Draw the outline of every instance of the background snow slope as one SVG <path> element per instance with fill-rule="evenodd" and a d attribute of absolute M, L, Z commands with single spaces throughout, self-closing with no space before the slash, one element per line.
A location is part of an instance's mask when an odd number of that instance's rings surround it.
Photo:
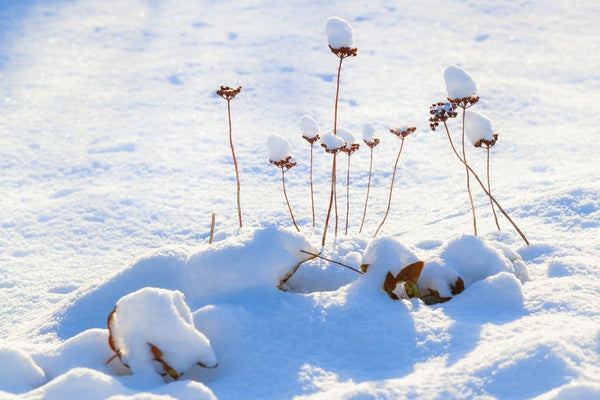
<path fill-rule="evenodd" d="M 478 394 L 518 398 L 535 396 L 572 381 L 584 385 L 562 391 L 590 390 L 586 382 L 599 381 L 600 325 L 600 198 L 598 152 L 600 81 L 599 3 L 591 1 L 514 2 L 404 2 L 238 1 L 234 2 L 118 1 L 0 1 L 0 317 L 0 336 L 7 345 L 38 351 L 66 339 L 42 327 L 88 286 L 100 284 L 144 255 L 164 246 L 189 250 L 207 240 L 211 211 L 216 213 L 218 238 L 234 234 L 236 225 L 235 180 L 228 143 L 225 102 L 214 94 L 219 85 L 243 86 L 242 93 L 232 102 L 234 137 L 240 167 L 244 224 L 255 228 L 262 224 L 290 224 L 279 183 L 278 170 L 269 164 L 265 138 L 274 133 L 290 139 L 298 165 L 285 178 L 297 222 L 309 233 L 308 147 L 297 124 L 304 113 L 313 116 L 324 131 L 332 126 L 337 60 L 326 47 L 324 23 L 335 14 L 353 23 L 359 56 L 343 62 L 339 125 L 359 133 L 363 123 L 371 121 L 382 131 L 383 141 L 375 150 L 374 173 L 366 225 L 368 235 L 382 218 L 398 141 L 386 129 L 407 123 L 419 127 L 405 142 L 391 213 L 382 231 L 427 252 L 457 234 L 470 233 L 470 213 L 462 169 L 451 153 L 443 133 L 428 131 L 428 105 L 445 97 L 443 70 L 449 63 L 461 66 L 476 80 L 482 100 L 475 108 L 490 118 L 501 137 L 492 151 L 493 192 L 533 243 L 528 248 L 501 218 L 502 233 L 495 232 L 486 198 L 476 193 L 482 236 L 502 242 L 521 253 L 533 280 L 523 285 L 523 308 L 504 321 L 468 304 L 421 310 L 410 318 L 436 346 L 424 346 L 397 362 L 404 365 L 394 374 L 339 375 L 335 364 L 311 365 L 291 372 L 324 398 L 364 394 L 393 397 L 433 393 L 441 397 Z M 358 231 L 367 180 L 368 151 L 362 149 L 352 157 L 351 230 Z M 315 151 L 315 190 L 318 228 L 326 212 L 330 157 Z M 478 171 L 483 169 L 484 152 L 472 150 L 468 156 Z M 273 397 L 304 394 L 300 383 L 289 393 L 276 384 Z M 214 383 L 215 395 L 228 398 L 227 385 Z M 462 392 L 453 392 L 453 379 L 460 379 Z M 260 385 L 248 378 L 241 386 Z"/>

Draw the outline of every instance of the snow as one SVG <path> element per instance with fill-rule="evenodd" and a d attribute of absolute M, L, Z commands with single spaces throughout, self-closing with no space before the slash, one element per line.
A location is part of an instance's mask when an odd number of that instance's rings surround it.
<path fill-rule="evenodd" d="M 477 88 L 475 83 L 471 77 L 462 68 L 452 65 L 446 68 L 444 72 L 444 80 L 445 80 L 448 98 L 453 99 L 457 99 L 474 96 L 476 94 Z"/>
<path fill-rule="evenodd" d="M 371 123 L 365 123 L 363 126 L 363 140 L 366 142 L 372 142 L 375 140 L 374 139 L 378 138 L 377 131 L 376 127 Z"/>
<path fill-rule="evenodd" d="M 345 140 L 331 131 L 323 135 L 320 140 L 321 145 L 324 145 L 327 150 L 337 150 L 343 148 L 346 144 Z"/>
<path fill-rule="evenodd" d="M 597 43 L 598 2 L 450 1 L 442 10 L 429 1 L 399 5 L 350 0 L 345 2 L 232 2 L 5 0 L 0 8 L 0 190 L 0 342 L 3 348 L 0 399 L 104 398 L 335 399 L 345 398 L 526 399 L 599 398 L 600 278 L 600 171 L 594 161 L 599 153 L 597 113 L 600 59 L 589 43 Z M 404 145 L 389 215 L 378 239 L 371 238 L 386 209 L 393 163 L 400 143 L 386 133 L 374 159 L 368 211 L 362 235 L 357 234 L 365 199 L 370 151 L 358 151 L 354 157 L 348 236 L 329 232 L 325 246 L 319 245 L 331 189 L 331 155 L 315 151 L 313 174 L 316 224 L 313 228 L 309 185 L 310 149 L 295 131 L 302 114 L 309 114 L 323 126 L 333 126 L 338 60 L 323 42 L 323 25 L 330 15 L 341 15 L 360 32 L 361 55 L 342 65 L 338 109 L 338 124 L 358 133 L 366 120 L 381 128 L 414 121 L 417 131 Z M 134 374 L 111 357 L 105 320 L 120 298 L 147 287 L 182 292 L 196 328 L 209 340 L 219 366 L 212 368 L 193 367 L 174 382 L 152 371 Z M 426 121 L 430 104 L 446 101 L 443 68 L 456 63 L 477 79 L 478 103 L 470 109 L 487 115 L 503 138 L 494 148 L 491 191 L 532 243 L 527 247 L 501 214 L 497 230 L 487 196 L 472 186 L 479 236 L 474 239 L 464 169 L 450 149 L 444 128 L 430 132 Z M 416 259 L 425 263 L 418 281 L 420 289 L 435 288 L 450 301 L 430 306 L 417 299 L 392 301 L 382 289 L 382 277 Z M 285 177 L 289 199 L 302 234 L 289 230 L 289 213 L 282 201 L 280 173 L 266 162 L 265 143 L 272 132 L 289 139 L 298 166 Z M 244 89 L 230 104 L 233 136 L 240 176 L 244 228 L 238 228 L 235 179 L 229 145 L 227 103 L 214 93 L 220 84 Z M 308 260 L 310 251 L 359 269 L 364 259 L 373 263 L 365 275 L 320 259 Z M 481 177 L 485 173 L 485 155 L 468 145 L 466 158 Z M 447 120 L 455 144 L 460 142 L 461 117 Z M 466 290 L 454 296 L 448 286 L 461 275 Z M 209 244 L 211 213 L 216 215 L 213 244 Z M 296 269 L 292 277 L 279 289 L 280 282 Z"/>
<path fill-rule="evenodd" d="M 122 362 L 128 366 L 133 374 L 144 373 L 155 373 L 154 357 L 150 349 L 150 343 L 163 353 L 160 358 L 180 375 L 193 367 L 197 362 L 207 367 L 216 367 L 217 361 L 207 338 L 195 328 L 190 310 L 185 302 L 183 294 L 179 291 L 173 291 L 147 287 L 124 296 L 116 303 L 116 310 L 110 322 L 112 335 L 116 348 L 120 351 Z"/>
<path fill-rule="evenodd" d="M 269 160 L 277 162 L 285 160 L 291 157 L 291 146 L 288 140 L 283 137 L 279 135 L 270 135 L 267 140 L 267 142 L 269 153 Z"/>
<path fill-rule="evenodd" d="M 344 128 L 337 128 L 337 135 L 345 142 L 345 146 L 352 145 L 358 143 L 354 135 L 348 130 Z"/>
<path fill-rule="evenodd" d="M 303 136 L 309 139 L 313 139 L 318 135 L 320 131 L 317 122 L 311 117 L 306 115 L 302 115 L 300 122 L 300 126 L 302 131 Z"/>
<path fill-rule="evenodd" d="M 483 140 L 490 141 L 488 142 L 494 141 L 494 131 L 490 120 L 485 116 L 477 112 L 468 109 L 465 113 L 465 133 L 470 143 L 474 145 Z"/>
<path fill-rule="evenodd" d="M 352 26 L 344 19 L 337 17 L 331 17 L 327 19 L 325 31 L 327 36 L 328 44 L 334 49 L 345 48 L 354 48 L 354 32 Z"/>

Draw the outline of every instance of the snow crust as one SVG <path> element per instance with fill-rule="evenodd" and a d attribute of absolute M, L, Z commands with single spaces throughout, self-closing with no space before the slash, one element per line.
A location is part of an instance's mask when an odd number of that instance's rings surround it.
<path fill-rule="evenodd" d="M 467 110 L 465 114 L 465 133 L 470 143 L 474 145 L 481 140 L 494 141 L 494 131 L 490 120 L 485 116 L 475 111 Z"/>
<path fill-rule="evenodd" d="M 292 150 L 289 141 L 285 138 L 281 136 L 276 135 L 269 136 L 267 141 L 269 153 L 269 159 L 276 162 L 285 160 L 289 157 L 291 157 Z"/>
<path fill-rule="evenodd" d="M 448 98 L 455 99 L 474 96 L 476 94 L 477 88 L 475 83 L 471 77 L 462 68 L 452 65 L 445 68 L 444 75 Z"/>
<path fill-rule="evenodd" d="M 208 367 L 214 367 L 218 364 L 214 353 L 207 338 L 195 328 L 191 312 L 181 292 L 163 289 L 146 287 L 123 297 L 116 303 L 116 309 L 111 326 L 115 345 L 121 350 L 123 362 L 128 364 L 133 374 L 144 373 L 155 373 L 156 366 L 149 344 L 156 346 L 163 354 L 162 359 L 180 374 L 190 369 L 198 362 Z"/>
<path fill-rule="evenodd" d="M 378 138 L 377 131 L 376 127 L 371 123 L 365 123 L 363 126 L 362 130 L 363 134 L 363 140 L 369 142 L 373 142 L 374 139 Z"/>
<path fill-rule="evenodd" d="M 306 115 L 302 115 L 300 122 L 300 126 L 302 131 L 303 136 L 308 137 L 306 138 L 312 139 L 318 135 L 320 131 L 317 122 L 311 117 Z"/>
<path fill-rule="evenodd" d="M 320 140 L 321 144 L 325 145 L 327 150 L 337 150 L 343 148 L 346 144 L 346 142 L 338 135 L 336 135 L 331 131 L 322 136 Z"/>
<path fill-rule="evenodd" d="M 344 19 L 337 17 L 331 17 L 327 19 L 326 26 L 326 32 L 328 43 L 333 49 L 338 49 L 343 47 L 354 48 L 354 34 L 352 26 Z"/>

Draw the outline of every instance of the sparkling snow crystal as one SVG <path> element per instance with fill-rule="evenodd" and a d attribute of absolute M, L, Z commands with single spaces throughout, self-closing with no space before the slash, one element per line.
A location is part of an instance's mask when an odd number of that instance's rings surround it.
<path fill-rule="evenodd" d="M 186 304 L 182 293 L 178 291 L 147 287 L 122 297 L 117 303 L 116 310 L 110 323 L 115 347 L 121 351 L 121 360 L 128 365 L 134 374 L 142 372 L 155 371 L 164 374 L 165 372 L 153 353 L 151 345 L 155 346 L 162 354 L 161 359 L 179 374 L 192 368 L 197 362 L 207 367 L 215 367 L 217 362 L 209 341 L 204 335 L 195 328 L 191 311 Z"/>
<path fill-rule="evenodd" d="M 291 157 L 291 146 L 287 139 L 281 136 L 276 135 L 269 136 L 267 141 L 269 152 L 269 159 L 274 162 L 283 161 L 290 157 Z"/>
<path fill-rule="evenodd" d="M 309 139 L 313 139 L 315 137 L 319 134 L 319 127 L 315 120 L 309 116 L 305 115 L 301 118 L 300 124 L 303 136 Z"/>
<path fill-rule="evenodd" d="M 457 99 L 474 96 L 477 90 L 475 82 L 472 79 L 466 72 L 457 66 L 452 65 L 447 67 L 444 73 L 444 77 L 446 85 L 448 97 L 451 99 Z"/>
<path fill-rule="evenodd" d="M 321 139 L 321 145 L 328 151 L 335 151 L 340 149 L 344 147 L 347 143 L 338 135 L 334 135 L 333 132 L 327 132 Z"/>
<path fill-rule="evenodd" d="M 363 126 L 363 140 L 366 142 L 373 142 L 377 137 L 377 130 L 373 124 L 371 123 L 365 123 Z"/>
<path fill-rule="evenodd" d="M 346 21 L 338 17 L 330 17 L 326 23 L 326 31 L 328 43 L 333 49 L 337 49 L 345 47 L 350 48 L 355 47 L 354 42 L 353 27 Z"/>
<path fill-rule="evenodd" d="M 483 115 L 468 109 L 465 114 L 465 132 L 471 144 L 475 145 L 482 140 L 489 141 L 494 141 L 494 134 L 491 122 L 488 118 Z"/>

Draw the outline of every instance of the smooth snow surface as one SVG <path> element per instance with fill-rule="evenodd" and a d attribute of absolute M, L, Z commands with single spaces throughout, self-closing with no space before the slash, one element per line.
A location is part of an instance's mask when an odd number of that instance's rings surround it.
<path fill-rule="evenodd" d="M 307 137 L 307 138 L 311 139 L 317 136 L 320 132 L 319 127 L 316 121 L 311 117 L 306 115 L 302 115 L 300 122 L 300 126 L 302 131 L 303 136 Z"/>
<path fill-rule="evenodd" d="M 354 34 L 352 26 L 344 19 L 337 17 L 330 17 L 326 23 L 326 32 L 328 43 L 333 49 L 337 49 L 345 47 L 350 48 L 354 48 Z"/>
<path fill-rule="evenodd" d="M 276 162 L 280 161 L 285 160 L 292 155 L 292 151 L 291 146 L 288 140 L 282 136 L 276 135 L 270 135 L 267 140 L 267 144 L 269 152 L 269 159 Z"/>
<path fill-rule="evenodd" d="M 470 143 L 474 145 L 481 140 L 494 141 L 494 131 L 490 120 L 485 116 L 477 112 L 468 109 L 465 113 L 465 133 Z"/>
<path fill-rule="evenodd" d="M 365 123 L 363 126 L 362 130 L 363 134 L 363 140 L 367 142 L 373 142 L 374 138 L 378 138 L 377 131 L 376 127 L 371 123 Z"/>
<path fill-rule="evenodd" d="M 597 1 L 510 2 L 493 0 L 433 2 L 296 1 L 0 0 L 0 310 L 0 399 L 514 399 L 600 399 L 600 190 L 598 105 L 600 101 Z M 119 299 L 147 287 L 182 292 L 196 330 L 207 338 L 218 362 L 217 368 L 192 367 L 175 383 L 152 370 L 141 374 L 123 367 L 108 345 L 107 317 Z M 302 115 L 310 115 L 324 127 L 333 127 L 338 63 L 325 42 L 323 28 L 331 14 L 345 18 L 360 36 L 360 56 L 343 61 L 337 115 L 338 125 L 357 133 L 370 120 L 380 129 L 381 141 L 374 158 L 368 208 L 362 234 L 358 234 L 367 189 L 370 150 L 364 145 L 353 155 L 348 236 L 334 233 L 334 210 L 325 247 L 320 242 L 331 193 L 332 156 L 320 150 L 313 153 L 315 223 L 313 228 L 310 182 L 311 150 L 298 131 Z M 471 178 L 479 235 L 475 239 L 463 165 L 452 151 L 443 125 L 431 132 L 429 106 L 447 100 L 444 72 L 447 65 L 458 65 L 478 81 L 458 79 L 459 94 L 481 96 L 471 109 L 490 118 L 502 139 L 492 148 L 491 191 L 529 240 L 528 247 L 498 209 L 499 232 L 487 196 Z M 429 307 L 416 299 L 392 301 L 382 289 L 384 276 L 420 259 L 426 263 L 417 283 L 420 290 L 434 289 L 451 301 Z M 272 132 L 288 138 L 298 165 L 286 175 L 287 194 L 301 233 L 294 231 L 281 191 L 281 172 L 268 163 L 265 143 Z M 418 128 L 403 145 L 389 215 L 376 240 L 371 237 L 385 214 L 399 139 L 386 131 L 405 122 Z M 235 173 L 230 150 L 227 103 L 215 93 L 221 84 L 243 89 L 230 103 L 232 134 L 238 165 L 243 228 L 238 227 Z M 485 177 L 485 152 L 467 145 L 467 159 L 479 176 Z M 338 213 L 343 214 L 346 165 L 338 161 Z M 461 112 L 447 121 L 454 144 L 461 141 Z M 371 263 L 366 275 L 302 252 L 321 255 L 355 268 Z M 450 287 L 460 275 L 466 290 L 453 296 Z M 212 245 L 209 241 L 212 213 L 216 218 Z"/>
<path fill-rule="evenodd" d="M 471 77 L 462 69 L 454 65 L 451 65 L 446 68 L 444 72 L 444 80 L 445 80 L 448 98 L 452 99 L 456 99 L 474 96 L 476 94 L 477 88 L 475 83 Z"/>
<path fill-rule="evenodd" d="M 331 131 L 321 136 L 320 143 L 325 146 L 327 150 L 335 150 L 343 148 L 346 144 L 345 140 L 341 136 L 337 135 Z"/>

